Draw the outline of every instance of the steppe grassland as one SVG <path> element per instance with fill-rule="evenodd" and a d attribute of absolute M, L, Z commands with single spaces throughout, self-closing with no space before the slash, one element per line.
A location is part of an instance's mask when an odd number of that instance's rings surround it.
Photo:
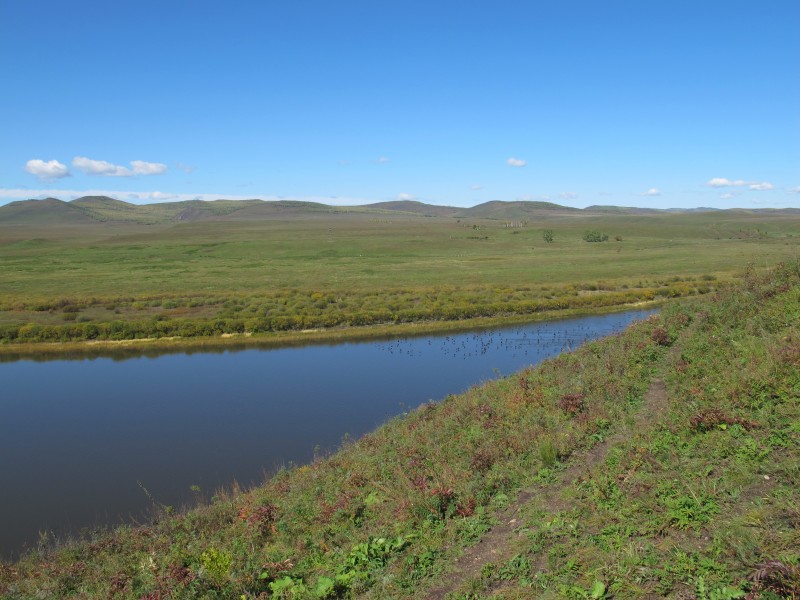
<path fill-rule="evenodd" d="M 199 335 L 416 321 L 430 321 L 532 313 L 552 309 L 601 307 L 657 298 L 705 293 L 750 263 L 760 267 L 798 253 L 800 216 L 783 214 L 719 213 L 586 216 L 580 213 L 523 221 L 431 217 L 350 209 L 325 213 L 300 213 L 281 219 L 199 221 L 183 223 L 104 223 L 64 226 L 0 226 L 0 327 L 63 326 L 48 340 L 84 339 L 63 330 L 67 324 L 123 322 L 148 323 L 119 336 Z M 582 238 L 586 230 L 599 230 L 611 236 L 607 243 L 586 243 Z M 541 233 L 552 229 L 555 241 L 546 244 Z M 163 323 L 154 330 L 152 319 Z"/>

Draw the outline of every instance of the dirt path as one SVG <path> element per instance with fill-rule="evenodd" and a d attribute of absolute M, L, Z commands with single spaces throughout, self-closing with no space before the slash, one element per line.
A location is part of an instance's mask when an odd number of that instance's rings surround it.
<path fill-rule="evenodd" d="M 483 566 L 490 562 L 497 564 L 509 559 L 515 530 L 519 525 L 517 518 L 521 510 L 535 497 L 539 496 L 542 504 L 548 506 L 555 512 L 569 510 L 570 503 L 561 497 L 563 490 L 590 473 L 592 469 L 604 461 L 610 448 L 629 439 L 633 432 L 642 430 L 661 420 L 667 408 L 667 397 L 666 388 L 662 379 L 654 379 L 649 388 L 631 426 L 621 427 L 616 433 L 592 447 L 589 451 L 574 455 L 570 461 L 570 465 L 561 475 L 557 484 L 550 485 L 547 489 L 536 487 L 523 490 L 513 502 L 498 515 L 498 523 L 474 546 L 468 549 L 456 562 L 452 571 L 447 577 L 447 583 L 429 590 L 421 596 L 431 600 L 443 600 L 446 595 L 457 590 L 468 580 L 479 575 Z"/>

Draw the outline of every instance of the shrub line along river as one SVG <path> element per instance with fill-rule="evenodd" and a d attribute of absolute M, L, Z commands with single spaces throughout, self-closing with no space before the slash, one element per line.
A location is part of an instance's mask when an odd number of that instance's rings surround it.
<path fill-rule="evenodd" d="M 103 526 L 141 517 L 150 503 L 136 481 L 141 482 L 161 504 L 179 506 L 192 501 L 191 486 L 199 486 L 206 497 L 236 481 L 245 486 L 257 484 L 278 467 L 310 461 L 315 450 L 334 451 L 346 434 L 355 438 L 371 431 L 389 418 L 500 375 L 507 375 L 592 339 L 615 333 L 654 311 L 633 311 L 477 331 L 409 338 L 327 345 L 141 357 L 120 361 L 107 358 L 39 362 L 27 360 L 0 364 L 0 379 L 3 383 L 0 449 L 3 492 L 0 496 L 0 557 L 10 558 L 37 542 L 41 530 L 58 539 L 88 527 Z"/>

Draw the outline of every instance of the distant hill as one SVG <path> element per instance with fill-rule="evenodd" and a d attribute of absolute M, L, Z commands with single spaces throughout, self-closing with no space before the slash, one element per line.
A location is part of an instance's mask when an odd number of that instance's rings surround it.
<path fill-rule="evenodd" d="M 449 206 L 431 205 L 416 201 L 390 201 L 365 205 L 364 208 L 420 214 L 426 216 L 454 216 L 464 209 Z"/>
<path fill-rule="evenodd" d="M 103 196 L 87 196 L 68 202 L 52 198 L 41 200 L 28 200 L 13 202 L 0 207 L 0 224 L 37 225 L 99 224 L 104 222 L 152 224 L 209 220 L 225 220 L 274 218 L 284 216 L 334 212 L 335 208 L 324 204 L 298 201 L 228 200 L 202 201 L 198 200 L 145 204 L 135 204 Z"/>
<path fill-rule="evenodd" d="M 537 201 L 513 201 L 509 202 L 499 201 L 491 201 L 469 208 L 461 209 L 457 216 L 463 217 L 497 219 L 520 219 L 542 217 L 550 217 L 580 214 L 580 209 L 562 206 L 554 203 Z"/>
<path fill-rule="evenodd" d="M 664 209 L 665 212 L 688 213 L 697 212 L 717 212 L 721 210 L 721 209 L 712 208 L 708 207 L 697 207 L 695 208 L 676 208 Z"/>
<path fill-rule="evenodd" d="M 341 209 L 320 203 L 304 201 L 282 200 L 274 201 L 252 200 L 245 201 L 231 200 L 220 200 L 211 202 L 193 201 L 202 204 L 213 204 L 212 209 L 215 213 L 214 217 L 229 220 L 238 220 L 295 216 L 301 216 L 307 214 L 332 213 Z M 184 220 L 188 218 L 189 214 L 183 214 Z"/>
<path fill-rule="evenodd" d="M 107 197 L 103 196 L 87 196 L 76 199 L 70 202 L 69 205 L 82 211 L 97 221 L 138 221 L 140 216 L 143 211 L 141 206 Z"/>
<path fill-rule="evenodd" d="M 647 208 L 629 207 L 606 205 L 592 205 L 583 209 L 583 211 L 588 213 L 609 214 L 627 214 L 636 215 L 659 214 L 663 213 L 664 211 L 660 209 Z"/>
<path fill-rule="evenodd" d="M 727 213 L 777 215 L 785 214 L 800 215 L 800 208 L 774 209 L 733 209 L 723 210 L 703 207 L 684 209 L 661 209 L 600 205 L 594 205 L 581 209 L 540 201 L 490 201 L 470 208 L 435 205 L 414 201 L 391 201 L 351 207 L 326 205 L 321 203 L 289 200 L 267 201 L 257 199 L 245 200 L 182 201 L 146 204 L 135 204 L 104 196 L 86 196 L 67 202 L 55 198 L 17 201 L 0 207 L 0 225 L 78 225 L 112 223 L 160 224 L 214 220 L 250 220 L 284 218 L 301 218 L 305 216 L 346 212 L 394 213 L 420 216 L 507 220 L 544 220 L 564 217 L 630 215 L 688 214 L 713 212 L 722 214 Z"/>
<path fill-rule="evenodd" d="M 52 198 L 41 200 L 26 200 L 13 202 L 0 207 L 0 223 L 18 225 L 82 225 L 95 222 L 93 218 L 78 207 L 58 199 Z"/>

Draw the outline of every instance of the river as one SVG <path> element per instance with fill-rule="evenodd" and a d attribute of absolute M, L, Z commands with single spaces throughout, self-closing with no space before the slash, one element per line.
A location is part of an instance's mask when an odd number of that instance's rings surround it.
<path fill-rule="evenodd" d="M 315 452 L 335 451 L 345 434 L 355 438 L 377 427 L 389 418 L 497 376 L 509 374 L 592 339 L 620 331 L 632 321 L 646 317 L 651 311 L 636 311 L 463 333 L 332 345 L 168 355 L 117 360 L 105 358 L 0 363 L 2 389 L 0 429 L 0 557 L 10 558 L 36 543 L 42 530 L 54 539 L 76 534 L 82 529 L 141 519 L 150 504 L 139 483 L 161 504 L 179 506 L 192 502 L 196 485 L 205 499 L 236 481 L 243 486 L 257 484 L 281 466 L 308 462 Z"/>

